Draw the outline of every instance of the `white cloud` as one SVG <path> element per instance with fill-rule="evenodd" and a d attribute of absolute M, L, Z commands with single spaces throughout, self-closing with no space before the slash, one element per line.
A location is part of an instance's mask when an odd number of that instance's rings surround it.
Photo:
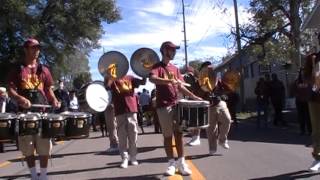
<path fill-rule="evenodd" d="M 119 0 L 122 9 L 126 12 L 122 16 L 123 20 L 116 23 L 107 25 L 107 34 L 99 41 L 101 45 L 106 51 L 113 50 L 117 50 L 126 54 L 127 58 L 137 49 L 143 47 L 152 48 L 158 52 L 159 47 L 163 41 L 170 40 L 179 45 L 183 45 L 182 20 L 182 14 L 176 14 L 182 12 L 180 4 L 176 4 L 177 0 L 149 0 L 151 1 L 139 0 L 131 1 Z M 186 21 L 188 45 L 188 60 L 211 57 L 220 58 L 227 53 L 227 48 L 221 40 L 221 35 L 225 36 L 230 33 L 230 27 L 235 25 L 233 5 L 223 5 L 223 8 L 219 8 L 210 0 L 194 0 L 192 4 L 186 7 Z M 244 6 L 239 6 L 239 20 L 240 24 L 247 23 L 251 15 L 246 12 Z M 94 51 L 91 56 L 91 64 L 97 63 L 99 54 L 102 55 L 102 50 L 99 51 Z M 176 53 L 176 62 L 182 63 L 184 59 L 184 53 L 183 48 Z"/>

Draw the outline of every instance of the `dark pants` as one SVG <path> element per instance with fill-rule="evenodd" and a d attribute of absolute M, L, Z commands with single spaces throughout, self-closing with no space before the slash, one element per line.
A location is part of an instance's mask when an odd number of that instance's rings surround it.
<path fill-rule="evenodd" d="M 300 127 L 300 133 L 303 134 L 306 132 L 306 127 L 307 129 L 307 133 L 310 134 L 311 134 L 312 130 L 310 116 L 309 111 L 308 102 L 305 102 L 296 100 L 296 106 L 298 115 L 298 119 Z"/>
<path fill-rule="evenodd" d="M 275 110 L 274 115 L 274 119 L 273 123 L 275 126 L 279 125 L 280 122 L 282 126 L 283 125 L 285 126 L 286 124 L 285 119 L 284 121 L 282 112 L 283 108 L 283 105 L 278 103 L 276 103 L 274 104 L 273 102 L 274 112 Z"/>
<path fill-rule="evenodd" d="M 261 125 L 261 119 L 263 120 L 265 128 L 266 126 L 267 128 L 268 118 L 269 113 L 268 109 L 268 105 L 270 104 L 263 102 L 259 103 L 258 101 L 257 106 L 257 127 L 260 127 Z M 262 117 L 261 112 L 263 112 L 264 113 Z"/>

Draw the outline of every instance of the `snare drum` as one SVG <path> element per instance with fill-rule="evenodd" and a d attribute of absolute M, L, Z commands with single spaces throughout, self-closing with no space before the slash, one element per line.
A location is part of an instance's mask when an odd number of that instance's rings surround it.
<path fill-rule="evenodd" d="M 9 113 L 0 113 L 0 142 L 10 141 L 11 140 L 15 138 L 15 128 L 17 116 L 15 114 Z"/>
<path fill-rule="evenodd" d="M 89 132 L 91 121 L 92 114 L 81 112 L 65 112 L 60 114 L 66 117 L 66 138 L 70 139 L 74 139 L 85 138 L 89 136 Z"/>
<path fill-rule="evenodd" d="M 201 101 L 187 100 L 183 99 L 178 101 L 178 118 L 180 127 L 185 130 L 201 128 L 207 128 L 209 125 L 209 108 L 210 104 L 209 101 Z"/>
<path fill-rule="evenodd" d="M 78 95 L 78 100 L 81 112 L 82 111 L 94 113 L 97 112 L 101 112 L 105 111 L 106 107 L 110 104 L 111 100 L 111 92 L 105 89 L 103 81 L 93 81 L 80 88 Z"/>
<path fill-rule="evenodd" d="M 35 135 L 39 133 L 41 117 L 42 116 L 38 113 L 28 113 L 26 114 L 20 114 L 18 119 L 19 121 L 19 136 L 31 135 Z"/>
<path fill-rule="evenodd" d="M 48 138 L 61 137 L 65 136 L 66 126 L 66 117 L 59 114 L 44 114 L 42 117 L 42 131 L 41 133 L 43 138 Z"/>

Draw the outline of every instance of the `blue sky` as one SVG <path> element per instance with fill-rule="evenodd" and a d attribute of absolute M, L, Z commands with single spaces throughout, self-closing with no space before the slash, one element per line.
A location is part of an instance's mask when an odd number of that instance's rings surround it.
<path fill-rule="evenodd" d="M 103 53 L 113 50 L 123 53 L 129 61 L 134 51 L 142 47 L 147 47 L 153 49 L 160 57 L 159 48 L 163 41 L 170 41 L 181 46 L 180 50 L 178 50 L 175 59 L 173 63 L 179 66 L 185 65 L 184 54 L 182 12 L 182 5 L 181 0 L 116 0 L 117 5 L 120 9 L 122 20 L 112 24 L 103 24 L 105 33 L 99 42 L 102 48 L 96 49 L 90 53 L 89 58 L 90 70 L 93 80 L 102 80 L 103 78 L 98 71 L 97 65 L 99 59 Z M 211 57 L 218 61 L 229 52 L 233 52 L 232 46 L 234 42 L 227 37 L 230 33 L 230 28 L 235 26 L 233 3 L 233 0 L 185 0 L 186 29 L 188 44 L 188 60 L 191 61 L 195 59 L 203 59 Z M 248 22 L 250 15 L 246 11 L 248 4 L 248 0 L 238 0 L 239 18 L 240 24 Z M 149 83 L 145 87 L 152 90 L 153 85 Z M 130 69 L 128 74 L 134 74 Z"/>

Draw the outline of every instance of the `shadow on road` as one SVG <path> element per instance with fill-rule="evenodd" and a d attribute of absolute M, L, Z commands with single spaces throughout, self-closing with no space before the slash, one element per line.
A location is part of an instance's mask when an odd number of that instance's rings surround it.
<path fill-rule="evenodd" d="M 106 178 L 102 178 L 88 179 L 91 180 L 112 180 L 110 179 L 115 180 L 158 180 L 163 179 L 158 177 L 163 175 L 161 174 L 150 174 L 152 175 L 148 175 L 134 176 L 120 177 Z"/>
<path fill-rule="evenodd" d="M 311 178 L 309 177 L 320 175 L 320 173 L 310 173 L 309 171 L 303 170 L 301 171 L 293 172 L 279 175 L 275 176 L 268 177 L 264 177 L 251 179 L 249 180 L 287 180 L 298 179 L 302 179 Z"/>

